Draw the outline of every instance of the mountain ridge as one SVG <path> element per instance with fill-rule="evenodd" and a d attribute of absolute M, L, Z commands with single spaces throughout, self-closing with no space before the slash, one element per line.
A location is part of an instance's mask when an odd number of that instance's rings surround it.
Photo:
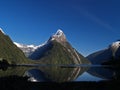
<path fill-rule="evenodd" d="M 0 58 L 3 59 L 7 60 L 9 64 L 18 64 L 27 63 L 28 61 L 27 60 L 29 59 L 27 59 L 22 51 L 23 50 L 20 50 L 17 46 L 13 44 L 13 42 L 8 35 L 4 34 L 4 32 L 0 30 Z"/>
<path fill-rule="evenodd" d="M 105 62 L 107 62 L 114 59 L 115 60 L 120 59 L 120 41 L 115 41 L 117 42 L 114 42 L 108 46 L 108 48 L 101 50 L 98 51 L 91 54 L 86 57 L 88 59 L 94 64 L 101 64 Z"/>
<path fill-rule="evenodd" d="M 56 33 L 54 35 L 50 36 L 50 37 L 46 43 L 45 43 L 40 47 L 39 47 L 33 51 L 29 56 L 28 54 L 28 58 L 32 59 L 33 60 L 39 60 L 45 62 L 49 63 L 48 64 L 52 62 L 52 64 L 80 64 L 86 62 L 84 63 L 88 63 L 90 62 L 81 55 L 81 54 L 77 52 L 77 50 L 73 48 L 71 44 L 67 41 L 66 37 L 62 30 L 58 29 Z"/>
<path fill-rule="evenodd" d="M 50 42 L 54 40 L 55 40 L 65 46 L 65 44 L 67 41 L 66 37 L 64 33 L 61 29 L 58 29 L 56 33 L 51 36 L 50 37 L 48 40 L 49 41 L 46 41 L 43 43 L 39 45 L 30 44 L 30 45 L 23 44 L 15 42 L 13 43 L 24 52 L 27 57 L 29 57 L 33 52 L 39 48 L 40 48 Z"/>

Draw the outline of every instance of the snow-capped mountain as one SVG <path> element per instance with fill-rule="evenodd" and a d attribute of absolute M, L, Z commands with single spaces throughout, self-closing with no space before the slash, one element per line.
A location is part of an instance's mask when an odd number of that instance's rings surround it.
<path fill-rule="evenodd" d="M 0 30 L 3 34 L 5 34 L 3 30 L 2 29 L 1 27 Z"/>
<path fill-rule="evenodd" d="M 4 33 L 4 32 L 0 27 L 0 58 L 2 59 L 6 59 L 4 60 L 10 64 L 18 64 L 19 63 L 20 64 L 30 62 L 28 60 L 22 51 L 15 45 L 13 43 L 10 37 Z"/>
<path fill-rule="evenodd" d="M 22 44 L 15 42 L 13 43 L 18 47 L 24 52 L 27 57 L 32 56 L 30 55 L 38 49 L 42 47 L 51 41 L 55 40 L 62 44 L 64 44 L 62 43 L 67 41 L 66 38 L 66 37 L 62 30 L 58 29 L 56 33 L 50 37 L 50 39 L 46 42 L 42 44 L 37 46 L 33 45 L 28 45 Z"/>
<path fill-rule="evenodd" d="M 61 43 L 62 42 L 66 42 L 66 40 L 67 42 L 66 37 L 62 30 L 58 29 L 58 30 L 54 35 L 53 34 L 49 40 L 56 40 L 56 41 Z"/>
<path fill-rule="evenodd" d="M 112 51 L 113 57 L 116 57 L 116 53 L 118 50 L 120 46 L 120 41 L 116 41 L 118 42 L 113 42 L 110 46 L 110 47 Z"/>
<path fill-rule="evenodd" d="M 27 57 L 28 57 L 35 51 L 45 45 L 51 41 L 55 40 L 59 42 L 65 42 L 66 40 L 66 38 L 62 30 L 58 29 L 56 33 L 50 37 L 50 39 L 46 42 L 42 44 L 37 46 L 33 45 L 28 45 L 22 44 L 15 42 L 13 43 L 18 47 L 24 52 Z M 0 30 L 3 32 L 1 28 Z"/>
<path fill-rule="evenodd" d="M 48 51 L 52 46 L 52 42 L 54 42 L 54 41 L 61 44 L 61 45 L 66 46 L 67 40 L 65 35 L 61 29 L 58 29 L 56 33 L 51 36 L 50 37 L 47 42 L 43 45 L 41 46 L 43 47 L 37 47 L 39 48 L 35 49 L 36 50 L 32 52 L 30 56 L 29 54 L 29 58 L 32 59 L 38 59 L 43 56 L 44 52 Z"/>
<path fill-rule="evenodd" d="M 73 48 L 67 40 L 65 35 L 62 30 L 58 29 L 56 33 L 49 38 L 48 41 L 43 44 L 38 46 L 30 45 L 26 45 L 15 43 L 25 54 L 27 57 L 33 60 L 39 60 L 47 63 L 50 64 L 50 63 L 55 64 L 71 64 L 69 63 L 73 64 L 76 63 L 74 64 L 85 63 L 89 63 L 89 61 L 83 57 L 80 53 L 78 53 L 76 49 Z"/>
<path fill-rule="evenodd" d="M 87 56 L 88 59 L 94 64 L 101 64 L 107 61 L 114 59 L 119 59 L 120 57 L 120 41 L 115 41 L 117 42 L 113 42 L 111 45 L 110 44 L 108 48 L 101 50 Z"/>
<path fill-rule="evenodd" d="M 37 46 L 33 45 L 28 45 L 22 44 L 15 42 L 13 43 L 22 50 L 26 56 L 27 57 L 28 57 L 36 50 L 44 45 L 45 45 L 45 43 Z"/>

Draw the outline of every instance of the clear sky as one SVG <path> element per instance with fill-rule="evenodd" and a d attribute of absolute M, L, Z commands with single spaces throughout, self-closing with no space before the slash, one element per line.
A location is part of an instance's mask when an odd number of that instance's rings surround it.
<path fill-rule="evenodd" d="M 62 29 L 65 34 L 67 38 L 74 48 L 75 48 L 81 53 L 85 56 L 89 54 L 104 48 L 106 47 L 113 42 L 119 39 L 120 39 L 120 0 L 0 0 L 0 26 L 4 31 L 4 32 L 10 36 L 13 41 L 26 44 L 33 44 L 37 45 L 41 44 L 47 40 L 50 36 L 51 35 L 56 32 L 58 28 Z"/>

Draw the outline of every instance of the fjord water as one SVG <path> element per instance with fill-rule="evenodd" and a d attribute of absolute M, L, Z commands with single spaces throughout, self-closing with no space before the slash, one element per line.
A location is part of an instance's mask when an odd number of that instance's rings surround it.
<path fill-rule="evenodd" d="M 35 82 L 73 82 L 90 81 L 97 81 L 106 80 L 115 79 L 119 79 L 120 71 L 118 70 L 116 70 L 108 68 L 110 66 L 93 65 L 21 65 L 17 66 L 12 66 L 8 67 L 5 69 L 1 68 L 0 73 L 0 79 L 1 77 L 0 81 L 3 78 L 7 78 L 12 76 L 12 77 L 16 76 L 21 77 L 27 77 L 26 81 Z"/>

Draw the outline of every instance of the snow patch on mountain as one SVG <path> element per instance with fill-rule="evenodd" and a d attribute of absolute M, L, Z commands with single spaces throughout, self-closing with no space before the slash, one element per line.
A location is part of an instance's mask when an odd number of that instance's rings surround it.
<path fill-rule="evenodd" d="M 39 49 L 40 51 L 40 47 L 41 48 L 50 42 L 54 40 L 55 40 L 60 43 L 64 45 L 64 44 L 67 40 L 66 41 L 66 36 L 65 35 L 61 29 L 58 29 L 56 33 L 55 34 L 51 36 L 49 40 L 42 44 L 37 46 L 33 45 L 28 45 L 22 44 L 15 42 L 14 43 L 17 47 L 21 49 L 27 57 L 31 56 L 33 53 Z"/>
<path fill-rule="evenodd" d="M 116 41 L 118 42 L 113 42 L 111 45 L 112 48 L 118 48 L 120 45 L 120 41 Z"/>
<path fill-rule="evenodd" d="M 20 44 L 16 42 L 13 43 L 18 47 L 20 47 L 18 48 L 25 46 L 22 44 Z"/>
<path fill-rule="evenodd" d="M 55 40 L 60 43 L 63 44 L 63 42 L 64 42 L 68 41 L 66 40 L 66 36 L 65 35 L 61 29 L 58 29 L 56 33 L 50 37 L 52 38 L 48 39 L 51 41 Z"/>
<path fill-rule="evenodd" d="M 117 42 L 113 42 L 111 45 L 110 44 L 108 48 L 98 51 L 87 56 L 88 59 L 94 64 L 100 64 L 104 62 L 108 61 L 114 58 L 115 59 L 119 59 L 120 57 L 120 41 L 115 41 Z"/>
<path fill-rule="evenodd" d="M 33 45 L 28 45 L 22 44 L 15 42 L 13 43 L 24 52 L 27 57 L 31 55 L 34 51 L 43 46 L 47 43 L 46 42 L 42 44 L 37 46 Z"/>
<path fill-rule="evenodd" d="M 55 33 L 54 37 L 55 36 L 59 37 L 62 36 L 62 34 L 64 34 L 62 30 L 60 29 L 57 29 L 59 30 Z"/>
<path fill-rule="evenodd" d="M 115 54 L 118 49 L 120 46 L 120 41 L 116 41 L 118 42 L 113 42 L 110 46 L 111 49 L 113 53 L 113 57 L 115 57 Z"/>
<path fill-rule="evenodd" d="M 66 41 L 67 43 L 66 37 L 62 30 L 60 29 L 59 28 L 55 34 L 51 36 L 49 40 L 42 44 L 37 46 L 33 45 L 28 45 L 22 44 L 15 42 L 13 43 L 18 47 L 24 52 L 27 57 L 31 56 L 35 51 L 40 50 L 40 48 L 44 48 L 42 47 L 48 44 L 48 43 L 54 40 L 55 40 L 63 45 L 65 44 Z"/>
<path fill-rule="evenodd" d="M 2 29 L 1 27 L 0 30 L 4 35 L 5 33 Z"/>

